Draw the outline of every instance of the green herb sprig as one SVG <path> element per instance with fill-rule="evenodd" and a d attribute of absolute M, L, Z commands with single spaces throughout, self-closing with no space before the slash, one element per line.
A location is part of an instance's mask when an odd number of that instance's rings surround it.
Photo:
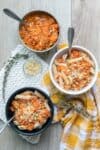
<path fill-rule="evenodd" d="M 96 119 L 94 115 L 93 117 L 91 113 L 90 115 L 84 106 L 83 100 L 79 98 L 74 98 L 69 100 L 63 101 L 61 102 L 60 107 L 64 109 L 64 111 L 65 109 L 67 113 L 69 110 L 73 110 L 77 112 L 78 114 L 83 116 L 84 117 L 88 119 L 96 121 L 94 120 Z"/>
<path fill-rule="evenodd" d="M 22 54 L 18 53 L 13 57 L 11 57 L 8 61 L 8 62 L 5 67 L 4 75 L 2 87 L 2 97 L 5 102 L 5 91 L 7 80 L 7 78 L 11 69 L 13 66 L 18 60 L 24 58 L 22 59 L 27 59 L 29 56 L 29 54 Z"/>

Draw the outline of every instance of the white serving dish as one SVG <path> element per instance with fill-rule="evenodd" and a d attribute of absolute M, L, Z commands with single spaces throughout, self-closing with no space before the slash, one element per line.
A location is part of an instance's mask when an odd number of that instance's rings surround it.
<path fill-rule="evenodd" d="M 60 87 L 59 85 L 55 80 L 53 76 L 52 66 L 54 62 L 54 60 L 58 57 L 62 55 L 68 51 L 68 48 L 64 48 L 58 51 L 53 57 L 50 63 L 49 71 L 50 73 L 50 77 L 54 85 L 57 89 L 63 93 L 71 95 L 78 95 L 82 94 L 86 92 L 91 88 L 92 88 L 96 81 L 98 73 L 98 65 L 97 61 L 95 57 L 91 51 L 81 46 L 76 45 L 72 47 L 75 48 L 81 51 L 83 51 L 87 53 L 93 61 L 95 66 L 95 73 L 93 78 L 89 84 L 85 87 L 78 91 L 66 90 Z"/>

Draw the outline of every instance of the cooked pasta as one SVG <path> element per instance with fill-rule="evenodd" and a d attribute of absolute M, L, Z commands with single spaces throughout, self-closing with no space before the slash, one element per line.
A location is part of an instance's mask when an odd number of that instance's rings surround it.
<path fill-rule="evenodd" d="M 47 119 L 51 116 L 51 112 L 48 104 L 47 101 L 43 95 L 37 91 L 33 92 L 29 91 L 25 91 L 27 92 L 24 92 L 15 96 L 15 99 L 13 100 L 10 108 L 13 113 L 14 111 L 15 116 L 13 121 L 15 125 L 17 125 L 19 129 L 23 130 L 27 130 L 32 131 L 32 130 L 37 128 L 41 128 L 44 123 L 46 123 Z"/>
<path fill-rule="evenodd" d="M 75 49 L 74 48 L 71 52 L 70 56 L 67 59 L 67 54 L 64 54 L 60 57 L 55 59 L 54 63 L 52 69 L 53 67 L 53 71 L 54 77 L 56 81 L 60 86 L 61 87 L 66 90 L 80 90 L 88 85 L 91 81 L 95 72 L 95 68 L 94 63 L 90 57 L 89 58 L 88 54 L 82 51 Z"/>
<path fill-rule="evenodd" d="M 59 26 L 56 20 L 50 15 L 44 12 L 34 12 L 30 14 L 29 14 L 24 17 L 24 21 L 25 23 L 20 25 L 19 33 L 21 37 L 21 38 L 25 44 L 26 45 L 30 48 L 34 50 L 35 49 L 37 51 L 46 51 L 44 50 L 48 49 L 54 45 L 58 39 L 59 33 Z"/>

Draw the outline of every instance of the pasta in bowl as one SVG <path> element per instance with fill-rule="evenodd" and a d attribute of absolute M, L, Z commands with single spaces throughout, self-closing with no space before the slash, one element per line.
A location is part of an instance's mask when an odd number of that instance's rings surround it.
<path fill-rule="evenodd" d="M 41 133 L 46 130 L 49 125 L 51 124 L 53 117 L 53 105 L 50 99 L 44 92 L 39 89 L 35 88 L 28 87 L 20 89 L 19 90 L 12 94 L 10 98 L 8 100 L 6 106 L 6 117 L 8 121 L 12 116 L 14 116 L 13 120 L 10 123 L 11 127 L 18 133 L 23 135 L 30 136 L 36 135 Z"/>
<path fill-rule="evenodd" d="M 51 61 L 50 66 L 50 76 L 53 83 L 57 89 L 66 94 L 75 95 L 83 94 L 84 93 L 90 89 L 94 84 L 97 78 L 98 70 L 98 65 L 96 60 L 94 56 L 90 51 L 85 48 L 78 46 L 73 46 L 71 53 L 69 57 L 67 55 L 68 49 L 66 48 L 62 49 L 55 54 Z"/>

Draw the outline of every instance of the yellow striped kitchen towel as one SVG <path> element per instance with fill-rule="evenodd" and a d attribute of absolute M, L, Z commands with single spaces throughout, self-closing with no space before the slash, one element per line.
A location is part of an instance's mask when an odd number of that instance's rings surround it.
<path fill-rule="evenodd" d="M 95 85 L 91 90 L 77 98 L 73 98 L 73 99 L 59 92 L 53 85 L 50 79 L 49 73 L 46 73 L 43 78 L 43 84 L 48 90 L 50 94 L 52 102 L 54 103 L 55 107 L 54 123 L 60 121 L 63 126 L 63 131 L 61 139 L 60 148 L 60 150 L 100 150 L 100 73 L 99 73 L 97 81 Z"/>

